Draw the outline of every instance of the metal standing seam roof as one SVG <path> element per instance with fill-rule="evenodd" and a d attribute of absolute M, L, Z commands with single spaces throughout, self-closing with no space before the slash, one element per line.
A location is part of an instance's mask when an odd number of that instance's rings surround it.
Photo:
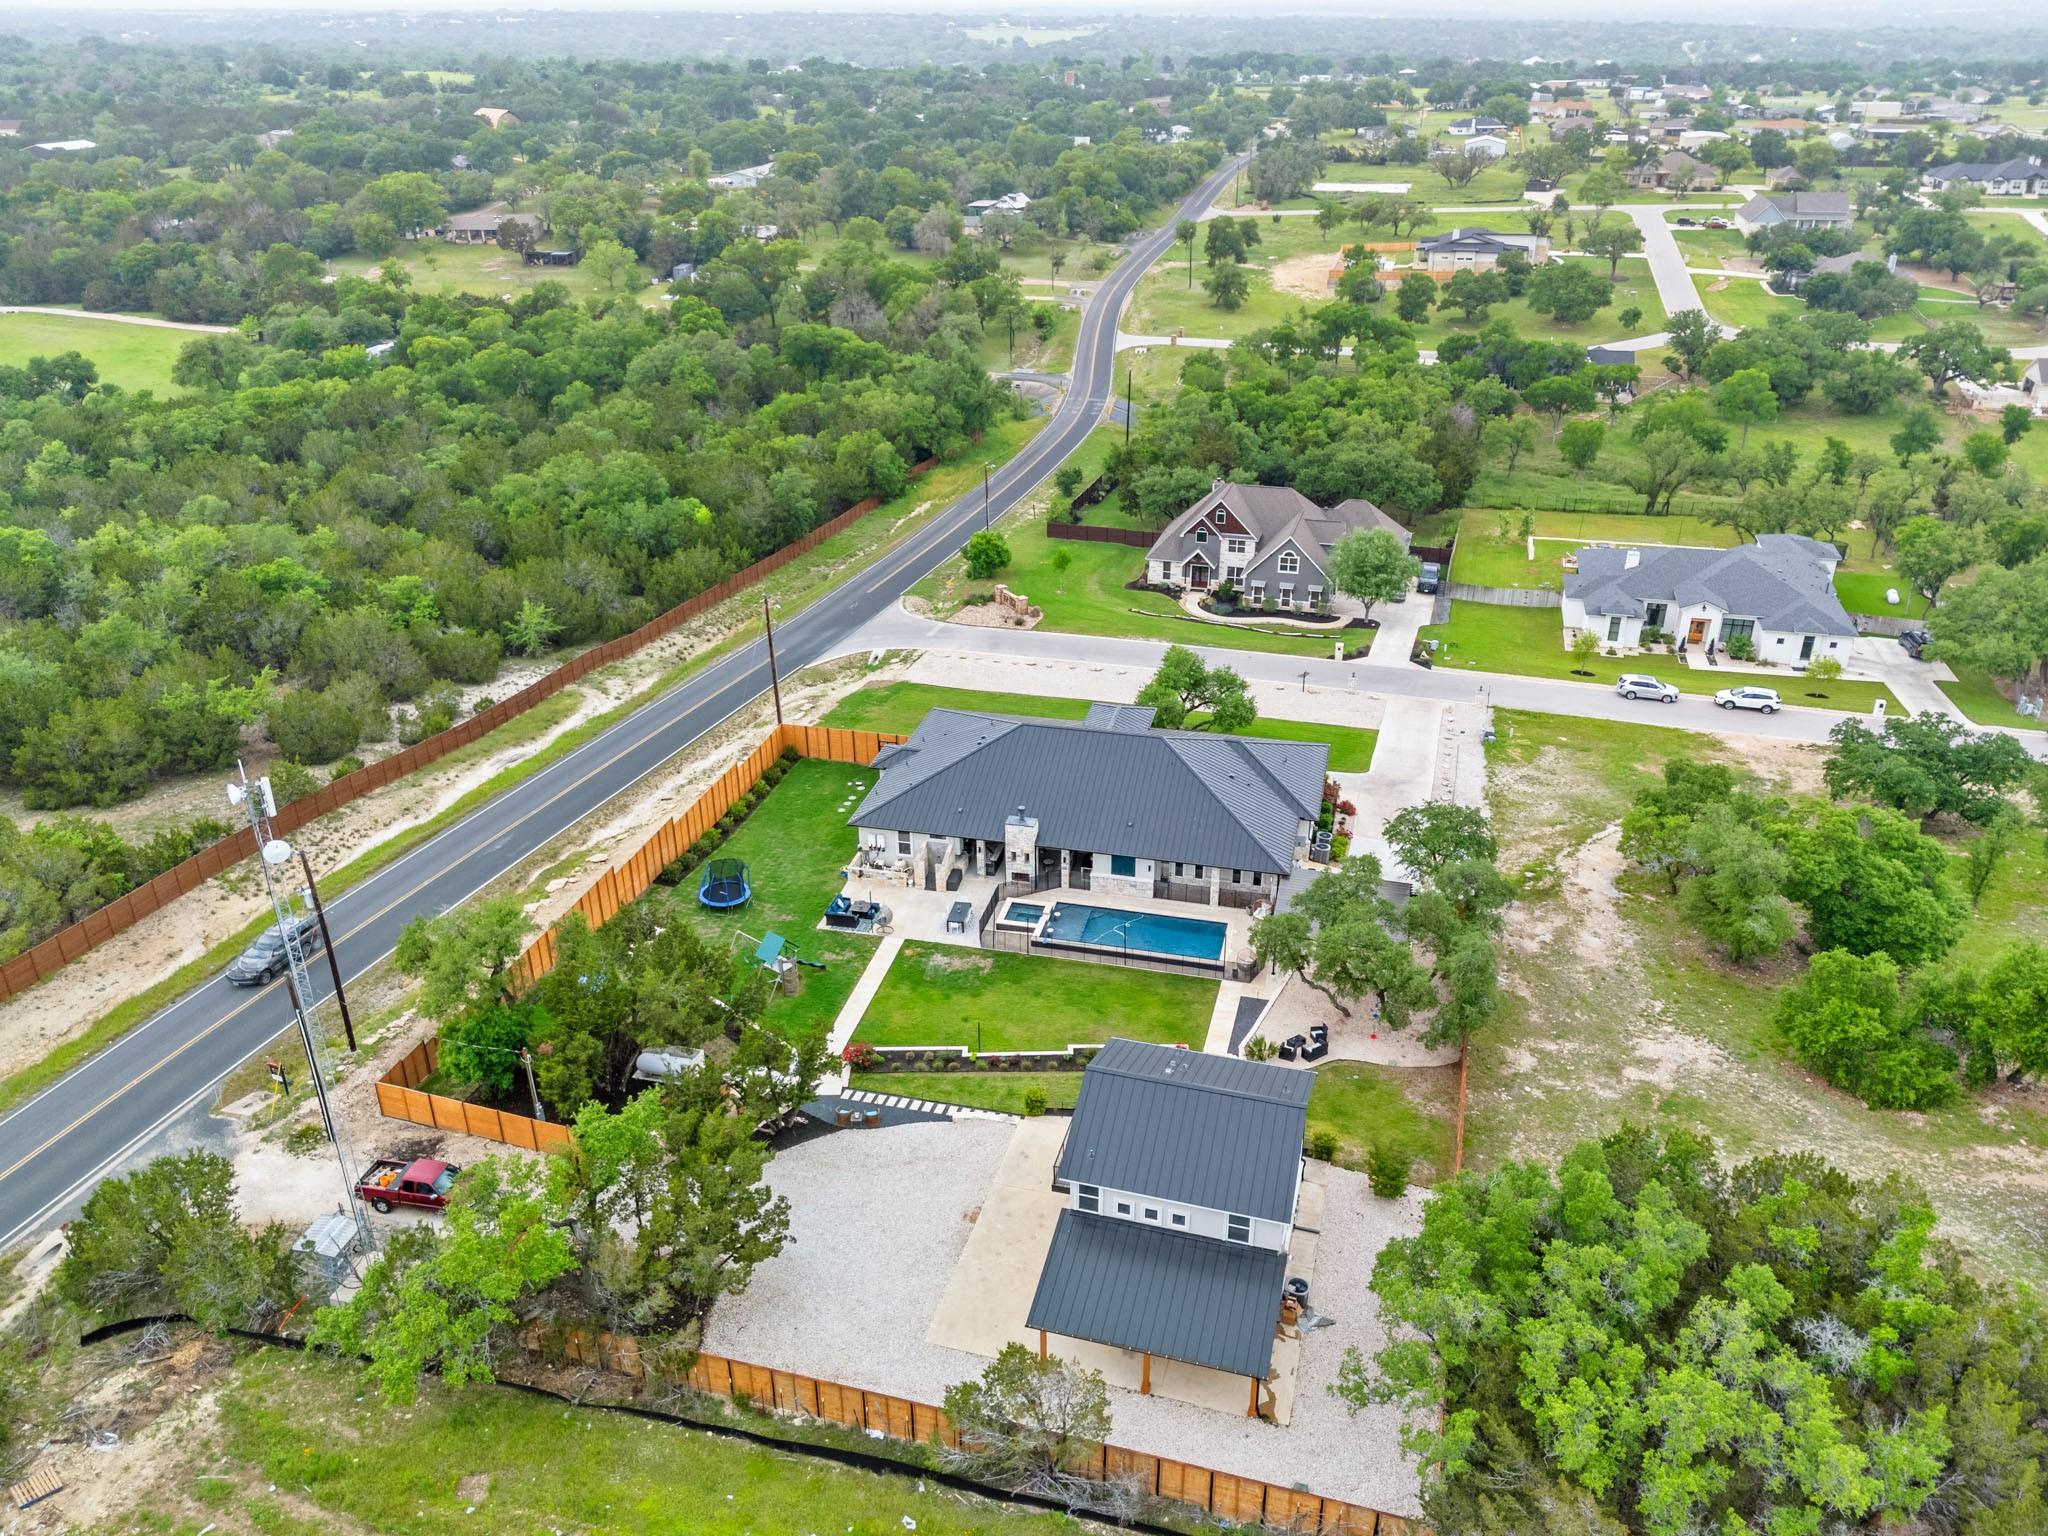
<path fill-rule="evenodd" d="M 1796 535 L 1767 535 L 1755 543 L 1724 549 L 1677 547 L 1643 550 L 1637 566 L 1626 566 L 1628 550 L 1586 547 L 1578 552 L 1579 570 L 1566 578 L 1564 595 L 1581 600 L 1589 614 L 1641 617 L 1648 602 L 1664 601 L 1680 605 L 1709 604 L 1732 616 L 1752 618 L 1765 629 L 1789 633 L 1856 634 L 1855 627 L 1834 592 L 1823 556 L 1835 554 L 1831 548 Z"/>
<path fill-rule="evenodd" d="M 1283 1292 L 1286 1254 L 1065 1209 L 1060 1214 L 1027 1318 L 1027 1327 L 1113 1347 L 1139 1351 L 1263 1380 L 1269 1370 Z"/>
<path fill-rule="evenodd" d="M 1116 1038 L 1089 1063 L 1056 1169 L 1058 1178 L 1281 1223 L 1292 1222 L 1303 1148 L 1306 1109 L 1314 1075 L 1285 1067 Z"/>
<path fill-rule="evenodd" d="M 1292 868 L 1300 821 L 1316 815 L 1327 773 L 1328 746 L 1248 737 L 1131 729 L 1128 718 L 1067 721 L 1016 718 L 939 708 L 929 712 L 907 744 L 884 749 L 875 762 L 882 775 L 849 819 L 856 826 L 1000 842 L 1009 818 L 1019 807 L 1037 820 L 1039 845 L 1287 874 Z"/>

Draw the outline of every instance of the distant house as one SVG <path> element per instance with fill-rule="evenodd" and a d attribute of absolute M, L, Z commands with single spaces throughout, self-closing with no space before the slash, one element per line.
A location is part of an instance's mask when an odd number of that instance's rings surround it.
<path fill-rule="evenodd" d="M 1066 1195 L 1026 1318 L 1046 1351 L 1055 1335 L 1142 1355 L 1141 1392 L 1150 1390 L 1153 1357 L 1240 1377 L 1248 1416 L 1257 1416 L 1272 1359 L 1303 1177 L 1302 1141 L 1313 1074 L 1273 1064 L 1113 1038 L 1088 1065 L 1055 1168 L 1055 1189 Z"/>
<path fill-rule="evenodd" d="M 530 249 L 523 253 L 524 265 L 535 266 L 566 267 L 577 265 L 580 259 L 579 253 L 573 249 Z"/>
<path fill-rule="evenodd" d="M 1790 271 L 1775 275 L 1770 280 L 1771 287 L 1778 290 L 1796 292 L 1815 276 L 1845 274 L 1861 263 L 1876 259 L 1862 252 L 1850 252 L 1840 255 L 1817 258 L 1811 270 L 1803 272 Z M 1896 256 L 1890 259 L 1894 271 L 1896 267 Z"/>
<path fill-rule="evenodd" d="M 776 173 L 773 161 L 707 177 L 707 185 L 715 189 L 730 190 L 745 190 L 757 187 L 761 182 Z"/>
<path fill-rule="evenodd" d="M 18 137 L 22 131 L 23 119 L 0 119 L 0 137 Z"/>
<path fill-rule="evenodd" d="M 1850 228 L 1853 217 L 1850 195 L 1844 192 L 1802 192 L 1759 193 L 1735 211 L 1734 220 L 1737 229 L 1746 235 L 1762 230 L 1786 227 L 1802 230 Z"/>
<path fill-rule="evenodd" d="M 1168 524 L 1146 554 L 1147 579 L 1160 586 L 1200 591 L 1230 580 L 1255 604 L 1273 599 L 1281 609 L 1314 609 L 1327 605 L 1334 591 L 1327 567 L 1329 547 L 1349 531 L 1383 529 L 1408 544 L 1410 534 L 1374 504 L 1356 497 L 1326 510 L 1290 487 L 1239 484 L 1218 480 L 1209 492 Z"/>
<path fill-rule="evenodd" d="M 697 266 L 694 262 L 686 261 L 675 263 L 671 270 L 670 281 L 674 283 L 693 282 L 696 274 Z"/>
<path fill-rule="evenodd" d="M 1679 149 L 1664 153 L 1642 166 L 1633 168 L 1625 173 L 1624 180 L 1630 187 L 1687 190 L 1714 190 L 1720 185 L 1719 171 L 1713 166 Z"/>
<path fill-rule="evenodd" d="M 497 244 L 499 229 L 509 227 L 525 227 L 536 240 L 545 233 L 546 227 L 537 215 L 498 211 L 477 211 L 452 215 L 443 227 L 443 237 L 449 243 L 461 245 Z"/>
<path fill-rule="evenodd" d="M 1019 191 L 1013 191 L 996 198 L 980 199 L 968 203 L 962 213 L 963 226 L 971 231 L 979 228 L 982 218 L 991 213 L 1014 215 L 1021 215 L 1028 209 L 1032 200 L 1029 196 Z"/>
<path fill-rule="evenodd" d="M 1765 186 L 1767 190 L 1773 191 L 1797 189 L 1804 186 L 1804 176 L 1795 165 L 1785 165 L 1772 168 L 1766 173 Z"/>
<path fill-rule="evenodd" d="M 1734 128 L 1735 133 L 1746 138 L 1752 138 L 1765 131 L 1775 131 L 1788 137 L 1799 137 L 1812 125 L 1802 117 L 1780 117 L 1753 120 L 1737 123 Z"/>
<path fill-rule="evenodd" d="M 1937 191 L 1960 185 L 1972 185 L 1988 196 L 2038 196 L 2048 187 L 2048 174 L 2038 156 L 2025 156 L 1995 164 L 1959 162 L 1930 168 L 1921 173 L 1921 185 Z"/>
<path fill-rule="evenodd" d="M 256 141 L 260 149 L 268 150 L 275 149 L 286 140 L 294 137 L 294 131 L 288 127 L 266 131 L 256 136 Z"/>
<path fill-rule="evenodd" d="M 49 156 L 73 154 L 91 151 L 97 147 L 96 141 L 81 138 L 40 142 L 28 146 L 29 152 L 36 155 Z"/>
<path fill-rule="evenodd" d="M 1456 120 L 1446 126 L 1443 132 L 1450 137 L 1467 138 L 1483 135 L 1505 135 L 1507 125 L 1499 120 L 1490 117 L 1476 116 Z"/>
<path fill-rule="evenodd" d="M 937 871 L 963 861 L 969 870 L 998 873 L 1013 894 L 1059 889 L 1247 908 L 1277 899 L 1313 832 L 1327 776 L 1327 745 L 1152 729 L 1153 710 L 1139 706 L 1094 704 L 1081 722 L 1020 718 L 940 707 L 930 710 L 907 742 L 882 748 L 873 761 L 878 780 L 849 816 L 868 864 Z"/>
<path fill-rule="evenodd" d="M 1433 273 L 1453 273 L 1459 270 L 1487 271 L 1493 269 L 1508 251 L 1520 251 L 1533 266 L 1548 263 L 1551 248 L 1548 237 L 1523 233 L 1501 232 L 1475 226 L 1458 228 L 1448 233 L 1420 237 L 1416 242 L 1415 265 Z"/>
<path fill-rule="evenodd" d="M 473 116 L 482 120 L 493 129 L 518 125 L 521 120 L 512 110 L 499 107 L 484 106 L 474 109 Z"/>
<path fill-rule="evenodd" d="M 1597 110 L 1593 102 L 1580 98 L 1556 98 L 1533 105 L 1533 116 L 1567 125 L 1573 120 L 1591 119 L 1597 115 Z"/>
<path fill-rule="evenodd" d="M 1826 653 L 1842 659 L 1858 633 L 1831 585 L 1841 555 L 1835 546 L 1797 535 L 1765 533 L 1753 543 L 1727 549 L 1668 547 L 1642 550 L 1592 546 L 1578 551 L 1576 572 L 1566 576 L 1561 618 L 1566 637 L 1587 630 L 1603 643 L 1629 649 L 1639 645 L 1644 630 L 1667 634 L 1687 648 L 1725 649 L 1731 641 L 1747 640 L 1756 659 L 1799 664 Z"/>

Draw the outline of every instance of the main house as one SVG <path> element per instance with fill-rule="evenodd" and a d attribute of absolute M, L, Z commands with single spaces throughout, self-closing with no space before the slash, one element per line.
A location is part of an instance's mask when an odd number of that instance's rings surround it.
<path fill-rule="evenodd" d="M 455 214 L 448 218 L 443 228 L 443 236 L 449 243 L 475 245 L 496 243 L 501 228 L 524 228 L 536 241 L 547 233 L 544 221 L 538 215 L 490 210 Z"/>
<path fill-rule="evenodd" d="M 1229 580 L 1254 604 L 1273 599 L 1279 608 L 1315 610 L 1327 606 L 1334 589 L 1327 570 L 1329 547 L 1349 531 L 1391 531 L 1406 546 L 1410 533 L 1372 503 L 1355 497 L 1326 510 L 1291 488 L 1217 481 L 1209 492 L 1171 522 L 1150 547 L 1146 559 L 1147 579 L 1158 586 L 1202 591 Z"/>
<path fill-rule="evenodd" d="M 1937 191 L 1960 185 L 1970 185 L 1991 196 L 2038 196 L 2048 187 L 2048 174 L 2038 156 L 2025 156 L 1995 164 L 1959 162 L 1929 168 L 1921 173 L 1921 185 Z"/>
<path fill-rule="evenodd" d="M 1561 615 L 1566 636 L 1589 630 L 1604 644 L 1628 649 L 1642 644 L 1645 633 L 1668 635 L 1685 648 L 1726 649 L 1731 642 L 1746 641 L 1757 660 L 1801 664 L 1820 654 L 1842 660 L 1858 632 L 1833 590 L 1832 579 L 1840 557 L 1835 546 L 1797 535 L 1773 534 L 1731 549 L 1668 546 L 1641 550 L 1591 546 L 1577 552 L 1577 573 L 1566 576 Z"/>
<path fill-rule="evenodd" d="M 1313 1074 L 1265 1063 L 1113 1038 L 1088 1066 L 1055 1169 L 1055 1188 L 1066 1195 L 1026 1319 L 1046 1355 L 1052 1335 L 1142 1354 L 1141 1391 L 1149 1391 L 1153 1356 L 1248 1378 L 1247 1413 L 1255 1415 L 1271 1365 L 1303 1172 L 1303 1135 Z"/>
<path fill-rule="evenodd" d="M 1745 235 L 1781 227 L 1803 230 L 1850 228 L 1853 216 L 1849 194 L 1840 192 L 1817 192 L 1797 191 L 1762 194 L 1753 197 L 1735 211 L 1734 220 L 1737 229 Z"/>
<path fill-rule="evenodd" d="M 1721 184 L 1717 167 L 1681 150 L 1666 151 L 1644 165 L 1627 170 L 1624 178 L 1629 187 L 1686 190 L 1714 190 Z"/>
<path fill-rule="evenodd" d="M 1061 887 L 1245 908 L 1275 904 L 1313 830 L 1327 777 L 1327 745 L 1152 729 L 1153 710 L 1140 706 L 1095 704 L 1080 722 L 1019 718 L 941 708 L 931 710 L 907 743 L 884 747 L 872 763 L 881 776 L 850 817 L 868 863 L 932 871 L 960 865 L 1017 893 Z"/>
<path fill-rule="evenodd" d="M 1494 269 L 1508 252 L 1520 252 L 1534 267 L 1548 263 L 1551 247 L 1547 236 L 1499 231 L 1473 226 L 1419 238 L 1415 247 L 1415 265 L 1433 274 L 1453 274 L 1460 270 L 1486 271 Z M 1391 274 L 1398 280 L 1398 271 Z"/>

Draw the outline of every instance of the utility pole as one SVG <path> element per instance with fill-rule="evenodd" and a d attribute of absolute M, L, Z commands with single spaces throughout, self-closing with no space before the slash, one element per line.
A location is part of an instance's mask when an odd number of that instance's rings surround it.
<path fill-rule="evenodd" d="M 762 597 L 763 616 L 766 633 L 768 658 L 771 674 L 771 687 L 773 694 L 776 719 L 778 726 L 784 724 L 774 644 L 772 618 L 768 596 L 764 590 Z"/>
<path fill-rule="evenodd" d="M 275 873 L 289 864 L 297 852 L 290 843 L 273 835 L 270 822 L 277 806 L 267 777 L 251 784 L 238 761 L 236 781 L 226 786 L 230 806 L 246 811 L 287 962 L 287 994 L 308 1061 L 313 1088 L 327 1136 L 334 1151 L 343 1186 L 342 1210 L 350 1214 L 366 1252 L 374 1249 L 374 1236 L 356 1194 L 357 1170 L 353 1153 L 328 1093 L 328 1079 L 307 1007 L 312 994 L 303 950 L 290 909 L 276 882 Z"/>
<path fill-rule="evenodd" d="M 990 527 L 990 484 L 991 464 L 985 461 L 984 466 L 984 508 L 983 528 L 986 532 Z"/>
<path fill-rule="evenodd" d="M 334 945 L 334 939 L 324 914 L 324 907 L 319 897 L 311 865 L 305 849 L 301 846 L 297 851 L 306 882 L 306 892 L 318 920 L 348 1049 L 353 1053 L 357 1046 Z"/>
<path fill-rule="evenodd" d="M 1129 448 L 1134 408 L 1134 365 L 1127 365 L 1126 394 L 1126 410 L 1124 446 Z"/>

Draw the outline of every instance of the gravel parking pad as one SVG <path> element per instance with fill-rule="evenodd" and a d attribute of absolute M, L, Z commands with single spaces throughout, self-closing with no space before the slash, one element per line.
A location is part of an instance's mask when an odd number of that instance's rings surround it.
<path fill-rule="evenodd" d="M 791 1241 L 782 1254 L 757 1270 L 746 1293 L 719 1301 L 706 1329 L 706 1352 L 937 1404 L 949 1386 L 982 1370 L 984 1357 L 924 1342 L 935 1310 L 970 1234 L 972 1216 L 989 1196 L 1015 1126 L 969 1121 L 838 1132 L 790 1149 L 770 1164 L 768 1182 L 791 1201 Z M 1111 1389 L 1112 1440 L 1119 1445 L 1405 1515 L 1418 1514 L 1416 1472 L 1398 1445 L 1398 1414 L 1380 1407 L 1353 1414 L 1328 1391 L 1347 1345 L 1374 1352 L 1383 1338 L 1366 1281 L 1383 1242 L 1419 1227 L 1421 1192 L 1390 1202 L 1372 1197 L 1362 1175 L 1330 1168 L 1319 1236 L 1311 1302 L 1336 1322 L 1304 1337 L 1291 1423 L 1284 1428 L 1167 1399 Z"/>

